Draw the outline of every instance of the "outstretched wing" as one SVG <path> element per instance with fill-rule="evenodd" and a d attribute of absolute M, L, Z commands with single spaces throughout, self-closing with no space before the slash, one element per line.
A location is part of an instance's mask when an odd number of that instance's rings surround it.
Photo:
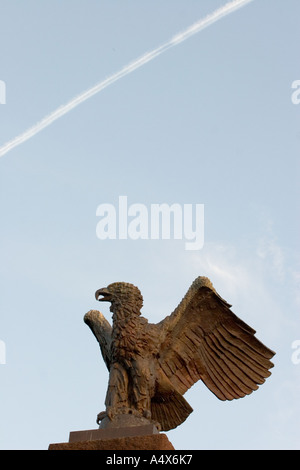
<path fill-rule="evenodd" d="M 183 394 L 196 382 L 201 379 L 210 390 L 221 400 L 230 400 L 246 396 L 259 387 L 270 374 L 269 369 L 274 366 L 270 360 L 275 353 L 262 344 L 255 336 L 255 331 L 240 319 L 230 310 L 231 306 L 217 294 L 210 281 L 204 277 L 199 277 L 193 283 L 186 295 L 173 313 L 158 325 L 166 331 L 160 349 L 160 356 L 159 360 L 161 368 L 179 393 Z"/>
<path fill-rule="evenodd" d="M 105 318 L 102 313 L 96 310 L 91 310 L 85 314 L 84 318 L 84 322 L 89 326 L 97 340 L 98 341 L 103 358 L 108 370 L 110 370 L 111 360 L 111 338 L 112 328 L 109 322 Z"/>

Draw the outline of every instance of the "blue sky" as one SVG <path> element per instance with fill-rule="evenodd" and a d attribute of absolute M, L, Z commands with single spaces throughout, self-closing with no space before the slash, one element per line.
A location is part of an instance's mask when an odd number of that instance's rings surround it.
<path fill-rule="evenodd" d="M 0 159 L 1 260 L 0 265 L 0 342 L 5 345 L 5 364 L 0 364 L 0 449 L 46 449 L 50 443 L 67 441 L 70 431 L 96 428 L 96 414 L 103 410 L 108 376 L 96 342 L 82 319 L 87 310 L 100 308 L 107 319 L 111 319 L 108 305 L 95 302 L 94 291 L 116 280 L 138 284 L 144 296 L 143 316 L 156 323 L 174 310 L 196 276 L 208 275 L 221 296 L 233 305 L 232 310 L 257 331 L 257 337 L 276 352 L 271 378 L 251 396 L 232 402 L 221 402 L 199 381 L 185 396 L 195 410 L 185 423 L 167 434 L 176 449 L 299 449 L 300 389 L 300 364 L 292 360 L 294 342 L 300 339 L 299 304 L 299 187 L 300 105 L 292 104 L 292 83 L 300 78 L 298 55 L 300 6 L 298 0 L 255 0 L 100 92 Z M 78 0 L 25 1 L 5 0 L 1 4 L 0 55 L 0 79 L 6 84 L 6 104 L 0 104 L 0 147 L 67 102 L 224 4 L 221 0 L 108 1 Z M 118 206 L 118 196 L 127 196 L 129 204 L 205 204 L 204 245 L 200 251 L 186 251 L 184 240 L 99 240 L 96 235 L 98 205 L 106 203 Z"/>

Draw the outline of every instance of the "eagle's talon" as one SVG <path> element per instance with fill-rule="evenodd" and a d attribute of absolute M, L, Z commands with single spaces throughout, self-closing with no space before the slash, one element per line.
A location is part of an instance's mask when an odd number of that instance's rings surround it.
<path fill-rule="evenodd" d="M 110 420 L 111 421 L 113 420 L 116 414 L 117 413 L 115 408 L 113 407 L 108 407 L 106 410 L 106 415 Z"/>
<path fill-rule="evenodd" d="M 107 415 L 106 411 L 101 411 L 103 412 L 98 413 L 96 421 L 99 426 L 100 424 L 100 423 L 103 419 L 107 417 Z"/>
<path fill-rule="evenodd" d="M 152 421 L 153 425 L 157 428 L 158 432 L 162 431 L 162 427 L 160 423 L 156 421 Z"/>
<path fill-rule="evenodd" d="M 151 413 L 150 411 L 145 409 L 143 412 L 143 417 L 149 420 L 151 419 Z"/>

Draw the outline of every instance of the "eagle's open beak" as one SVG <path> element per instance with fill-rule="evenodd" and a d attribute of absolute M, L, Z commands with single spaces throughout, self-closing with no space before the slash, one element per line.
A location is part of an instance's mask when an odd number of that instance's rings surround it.
<path fill-rule="evenodd" d="M 111 299 L 111 295 L 107 288 L 101 288 L 96 291 L 95 296 L 96 300 L 101 301 L 110 301 Z M 102 296 L 102 298 L 98 298 L 101 296 Z"/>

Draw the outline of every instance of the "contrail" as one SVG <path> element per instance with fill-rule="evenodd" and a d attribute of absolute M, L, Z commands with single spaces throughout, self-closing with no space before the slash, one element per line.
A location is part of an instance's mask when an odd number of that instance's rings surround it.
<path fill-rule="evenodd" d="M 130 63 L 117 72 L 102 81 L 86 91 L 75 97 L 66 104 L 61 106 L 24 132 L 0 147 L 0 158 L 17 146 L 25 142 L 77 106 L 109 86 L 110 85 L 123 77 L 131 73 L 140 67 L 151 61 L 169 49 L 179 44 L 227 15 L 251 2 L 252 0 L 235 0 L 227 3 L 223 6 L 192 25 L 182 32 L 174 36 L 168 41 L 150 52 L 145 53 L 144 55 Z"/>

